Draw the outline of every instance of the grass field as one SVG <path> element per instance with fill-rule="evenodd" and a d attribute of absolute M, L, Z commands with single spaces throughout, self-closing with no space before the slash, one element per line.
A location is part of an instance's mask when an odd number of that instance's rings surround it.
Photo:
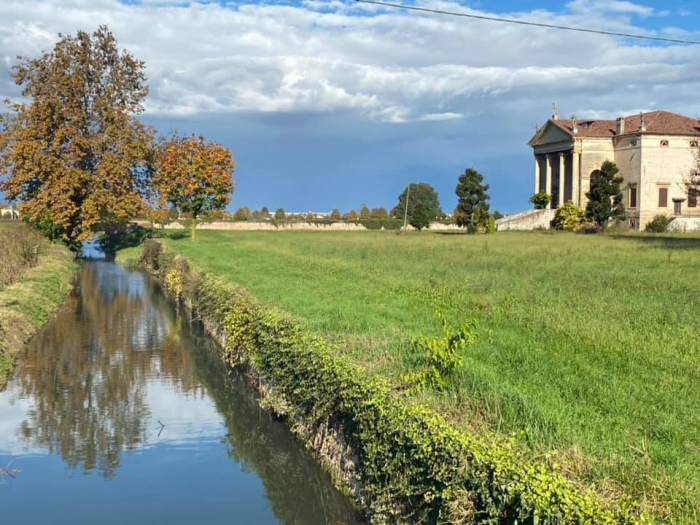
<path fill-rule="evenodd" d="M 415 363 L 411 341 L 419 335 L 440 336 L 441 326 L 434 312 L 442 303 L 452 324 L 475 319 L 478 341 L 463 354 L 464 366 L 447 392 L 425 391 L 415 395 L 469 431 L 489 430 L 513 435 L 534 454 L 551 453 L 561 457 L 572 477 L 597 483 L 602 494 L 630 493 L 681 523 L 700 522 L 700 348 L 698 316 L 700 261 L 700 237 L 643 235 L 593 236 L 539 232 L 472 236 L 417 233 L 401 236 L 387 232 L 241 232 L 201 231 L 195 244 L 175 233 L 166 243 L 198 264 L 251 290 L 260 299 L 280 305 L 314 330 L 336 340 L 355 361 L 400 385 L 400 376 Z"/>

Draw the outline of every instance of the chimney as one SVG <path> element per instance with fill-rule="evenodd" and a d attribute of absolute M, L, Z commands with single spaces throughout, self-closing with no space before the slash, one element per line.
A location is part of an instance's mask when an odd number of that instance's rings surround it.
<path fill-rule="evenodd" d="M 572 132 L 573 134 L 577 134 L 578 132 L 577 119 L 575 115 L 573 115 L 571 121 L 572 119 Z"/>
<path fill-rule="evenodd" d="M 616 124 L 616 135 L 620 136 L 624 134 L 625 132 L 625 121 L 624 117 L 621 117 L 617 119 Z"/>
<path fill-rule="evenodd" d="M 645 120 L 644 115 L 643 113 L 640 113 L 640 127 L 639 131 L 642 132 L 646 132 L 646 124 Z"/>

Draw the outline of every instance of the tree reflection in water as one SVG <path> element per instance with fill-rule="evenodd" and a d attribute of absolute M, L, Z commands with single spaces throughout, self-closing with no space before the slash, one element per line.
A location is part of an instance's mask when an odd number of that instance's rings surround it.
<path fill-rule="evenodd" d="M 154 292 L 152 283 L 141 274 L 124 272 L 121 268 L 103 263 L 95 263 L 84 266 L 80 287 L 71 297 L 68 304 L 40 335 L 34 338 L 21 357 L 17 371 L 21 397 L 34 399 L 35 406 L 20 429 L 27 443 L 60 454 L 70 468 L 97 469 L 106 477 L 112 476 L 119 465 L 121 451 L 134 449 L 146 441 L 145 425 L 151 415 L 145 400 L 145 389 L 148 381 L 159 380 L 169 382 L 183 393 L 196 393 L 199 387 L 195 379 L 189 354 L 181 349 L 180 328 L 168 308 L 160 308 L 150 298 L 163 296 Z"/>

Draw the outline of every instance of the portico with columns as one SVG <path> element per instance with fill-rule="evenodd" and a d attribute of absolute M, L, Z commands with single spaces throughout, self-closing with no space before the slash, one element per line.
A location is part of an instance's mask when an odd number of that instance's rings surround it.
<path fill-rule="evenodd" d="M 581 199 L 580 190 L 581 186 L 580 173 L 581 154 L 574 143 L 562 150 L 549 152 L 535 152 L 535 177 L 534 194 L 543 191 L 553 196 L 548 208 L 561 206 L 567 201 L 573 201 L 577 206 L 581 206 Z"/>

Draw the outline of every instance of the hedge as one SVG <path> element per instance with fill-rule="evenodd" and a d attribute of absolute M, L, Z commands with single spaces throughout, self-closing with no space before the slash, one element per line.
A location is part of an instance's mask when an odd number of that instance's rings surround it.
<path fill-rule="evenodd" d="M 555 463 L 527 458 L 513 439 L 507 440 L 492 435 L 463 433 L 428 408 L 409 404 L 385 382 L 353 364 L 322 338 L 306 331 L 301 324 L 288 315 L 258 301 L 242 288 L 193 268 L 190 263 L 153 241 L 147 241 L 141 256 L 141 264 L 161 277 L 169 290 L 193 308 L 201 318 L 216 326 L 224 343 L 225 359 L 233 365 L 247 362 L 285 403 L 290 417 L 314 425 L 330 421 L 339 428 L 357 456 L 357 477 L 361 487 L 359 497 L 360 503 L 374 523 L 459 523 L 552 525 L 557 524 L 650 524 L 655 522 L 632 501 L 625 500 L 604 506 L 593 494 L 594 487 L 583 488 L 566 479 Z"/>

